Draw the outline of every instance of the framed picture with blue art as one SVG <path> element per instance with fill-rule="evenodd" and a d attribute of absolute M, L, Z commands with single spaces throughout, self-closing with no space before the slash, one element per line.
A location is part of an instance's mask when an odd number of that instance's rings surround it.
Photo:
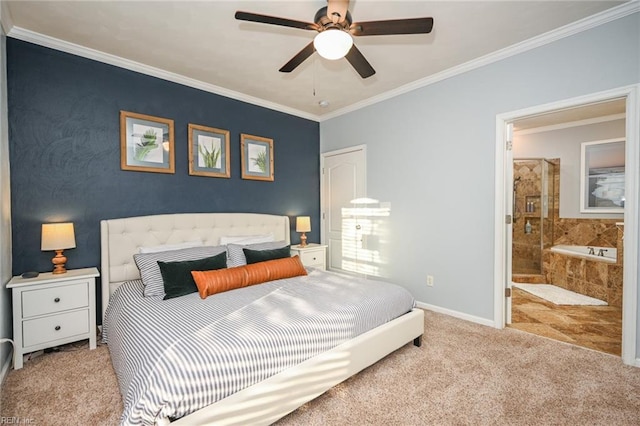
<path fill-rule="evenodd" d="M 241 134 L 241 151 L 242 179 L 270 181 L 274 181 L 273 140 L 267 138 L 245 134 Z"/>
<path fill-rule="evenodd" d="M 230 165 L 229 132 L 230 131 L 193 124 L 188 124 L 189 142 L 189 175 L 225 178 L 230 178 Z"/>
<path fill-rule="evenodd" d="M 175 173 L 174 144 L 174 124 L 173 120 L 120 110 L 121 166 L 122 170 L 164 173 Z"/>

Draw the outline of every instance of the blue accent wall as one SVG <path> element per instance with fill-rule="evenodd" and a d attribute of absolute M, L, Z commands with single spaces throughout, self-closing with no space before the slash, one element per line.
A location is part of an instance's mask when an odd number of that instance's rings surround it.
<path fill-rule="evenodd" d="M 68 268 L 99 266 L 100 256 L 99 222 L 103 219 L 142 215 L 183 212 L 250 212 L 289 215 L 294 227 L 296 215 L 311 215 L 313 231 L 308 235 L 310 241 L 319 241 L 320 180 L 319 173 L 319 123 L 312 121 L 36 45 L 7 38 L 9 137 L 11 178 L 13 275 L 28 271 L 51 271 L 53 252 L 40 251 L 41 223 L 71 220 L 75 226 L 77 248 L 65 251 Z M 173 119 L 175 127 L 175 174 L 152 173 L 120 170 L 119 110 Z M 188 172 L 188 123 L 230 130 L 231 179 L 190 176 Z M 272 138 L 274 142 L 274 183 L 240 179 L 240 133 Z M 292 231 L 292 243 L 299 242 L 298 234 Z"/>

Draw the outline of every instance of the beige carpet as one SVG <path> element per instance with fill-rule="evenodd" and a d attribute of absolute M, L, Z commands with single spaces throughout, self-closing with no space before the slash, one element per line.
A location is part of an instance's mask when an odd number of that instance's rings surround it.
<path fill-rule="evenodd" d="M 420 348 L 407 345 L 376 364 L 280 420 L 277 425 L 587 425 L 640 425 L 640 369 L 623 365 L 620 358 L 531 335 L 513 329 L 497 330 L 427 311 L 424 345 Z M 96 351 L 80 350 L 47 354 L 26 363 L 24 369 L 10 372 L 2 389 L 0 415 L 30 419 L 37 425 L 116 425 L 122 406 L 106 346 L 100 346 Z"/>

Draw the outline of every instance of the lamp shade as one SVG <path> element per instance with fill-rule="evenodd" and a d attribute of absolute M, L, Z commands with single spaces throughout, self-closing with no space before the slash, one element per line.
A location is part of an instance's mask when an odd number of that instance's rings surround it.
<path fill-rule="evenodd" d="M 77 247 L 76 246 L 73 223 L 52 223 L 48 224 L 42 224 L 42 234 L 41 251 L 68 249 Z"/>
<path fill-rule="evenodd" d="M 311 231 L 310 218 L 309 216 L 298 216 L 296 219 L 296 232 L 309 232 Z"/>
<path fill-rule="evenodd" d="M 314 46 L 317 51 L 323 58 L 331 60 L 336 60 L 344 57 L 350 50 L 353 44 L 353 40 L 350 34 L 343 30 L 331 28 L 318 33 L 314 39 Z"/>

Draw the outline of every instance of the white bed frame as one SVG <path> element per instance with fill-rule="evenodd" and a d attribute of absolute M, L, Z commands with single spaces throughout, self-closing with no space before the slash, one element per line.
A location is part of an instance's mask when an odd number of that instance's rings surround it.
<path fill-rule="evenodd" d="M 407 314 L 297 365 L 176 421 L 171 425 L 268 425 L 411 341 L 419 346 L 424 329 L 423 310 L 415 309 Z M 276 241 L 290 241 L 289 217 L 251 213 L 182 213 L 124 218 L 101 221 L 101 251 L 102 311 L 103 317 L 111 295 L 123 282 L 141 278 L 133 259 L 140 247 L 179 243 L 200 240 L 206 245 L 219 245 L 220 236 L 233 236 L 273 234 Z M 158 424 L 169 424 L 168 419 Z"/>

